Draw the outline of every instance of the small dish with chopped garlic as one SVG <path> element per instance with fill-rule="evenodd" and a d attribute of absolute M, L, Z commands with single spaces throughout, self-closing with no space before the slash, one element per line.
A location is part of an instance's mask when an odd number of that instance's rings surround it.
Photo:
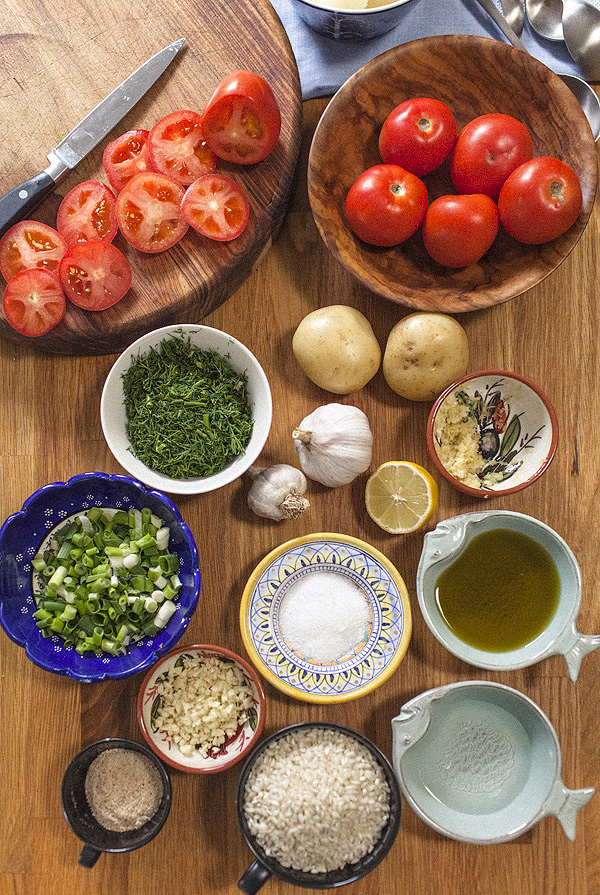
<path fill-rule="evenodd" d="M 242 759 L 256 743 L 263 729 L 265 714 L 265 695 L 258 675 L 241 657 L 223 647 L 212 645 L 193 645 L 176 648 L 152 667 L 146 676 L 139 691 L 137 710 L 140 727 L 147 742 L 157 755 L 174 768 L 190 773 L 212 773 L 224 770 Z"/>

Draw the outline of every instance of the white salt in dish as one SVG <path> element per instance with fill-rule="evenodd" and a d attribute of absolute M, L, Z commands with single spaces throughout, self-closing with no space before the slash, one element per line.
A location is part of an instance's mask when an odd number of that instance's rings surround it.
<path fill-rule="evenodd" d="M 256 568 L 246 584 L 240 607 L 240 621 L 242 637 L 251 660 L 259 672 L 284 693 L 304 701 L 324 703 L 343 702 L 365 695 L 381 685 L 397 669 L 407 650 L 412 628 L 409 600 L 405 583 L 395 566 L 379 551 L 362 541 L 342 534 L 320 533 L 308 535 L 283 544 L 268 554 Z"/>

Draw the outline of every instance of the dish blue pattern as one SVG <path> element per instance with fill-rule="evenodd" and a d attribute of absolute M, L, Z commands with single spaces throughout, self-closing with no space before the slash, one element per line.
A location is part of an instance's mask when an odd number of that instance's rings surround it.
<path fill-rule="evenodd" d="M 41 487 L 26 500 L 21 510 L 7 518 L 0 529 L 0 624 L 8 636 L 17 644 L 24 647 L 30 660 L 47 671 L 65 675 L 82 682 L 124 678 L 142 671 L 173 647 L 185 632 L 198 601 L 201 581 L 198 565 L 198 552 L 192 533 L 173 502 L 161 492 L 148 489 L 140 482 L 128 476 L 95 472 L 88 472 L 71 477 L 67 482 L 54 482 Z M 124 656 L 90 655 L 80 656 L 75 650 L 65 648 L 58 637 L 44 638 L 33 617 L 36 608 L 31 587 L 32 570 L 31 561 L 50 530 L 71 514 L 95 506 L 110 506 L 124 509 L 149 507 L 171 530 L 170 547 L 179 557 L 182 586 L 174 614 L 163 632 L 152 638 L 143 639 L 132 645 Z"/>
<path fill-rule="evenodd" d="M 248 612 L 250 633 L 257 652 L 267 668 L 284 683 L 307 694 L 317 693 L 321 696 L 338 696 L 355 691 L 369 684 L 387 669 L 395 656 L 405 628 L 404 608 L 396 584 L 378 560 L 351 544 L 315 541 L 296 546 L 275 559 L 264 571 L 257 582 L 250 600 Z M 279 613 L 282 602 L 289 588 L 305 575 L 315 570 L 343 574 L 363 591 L 368 602 L 372 621 L 366 642 L 355 654 L 338 664 L 322 665 L 306 660 L 291 649 L 282 637 L 279 628 Z"/>

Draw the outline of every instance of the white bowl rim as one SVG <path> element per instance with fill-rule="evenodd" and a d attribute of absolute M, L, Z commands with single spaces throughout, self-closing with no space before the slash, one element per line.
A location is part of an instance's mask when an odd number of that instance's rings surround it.
<path fill-rule="evenodd" d="M 101 423 L 105 439 L 112 454 L 125 471 L 150 487 L 172 494 L 195 494 L 206 493 L 224 486 L 237 479 L 252 465 L 263 449 L 271 427 L 273 408 L 272 395 L 268 379 L 260 363 L 251 351 L 239 340 L 222 330 L 201 324 L 172 324 L 152 331 L 138 338 L 119 355 L 108 373 L 102 391 L 100 406 Z M 127 449 L 128 440 L 121 426 L 117 432 L 114 417 L 116 413 L 126 421 L 124 409 L 121 414 L 110 405 L 121 386 L 121 377 L 134 355 L 144 349 L 158 344 L 170 336 L 192 336 L 197 333 L 214 336 L 216 340 L 233 347 L 247 362 L 247 368 L 252 367 L 261 392 L 261 406 L 260 421 L 256 420 L 248 450 L 220 472 L 208 477 L 177 480 L 151 470 Z"/>
<path fill-rule="evenodd" d="M 371 15 L 388 11 L 406 4 L 411 0 L 392 0 L 384 5 L 366 9 L 351 9 L 333 6 L 328 6 L 315 0 L 298 0 L 296 1 L 325 13 L 341 13 L 352 16 L 363 15 Z"/>

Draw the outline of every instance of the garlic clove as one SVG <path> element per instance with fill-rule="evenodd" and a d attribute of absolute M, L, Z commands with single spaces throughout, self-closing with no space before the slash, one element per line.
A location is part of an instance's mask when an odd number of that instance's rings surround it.
<path fill-rule="evenodd" d="M 286 519 L 300 518 L 309 507 L 309 501 L 303 496 L 307 488 L 307 480 L 302 471 L 286 464 L 278 464 L 267 468 L 251 467 L 248 471 L 253 480 L 247 499 L 249 508 L 257 515 L 279 521 Z"/>

